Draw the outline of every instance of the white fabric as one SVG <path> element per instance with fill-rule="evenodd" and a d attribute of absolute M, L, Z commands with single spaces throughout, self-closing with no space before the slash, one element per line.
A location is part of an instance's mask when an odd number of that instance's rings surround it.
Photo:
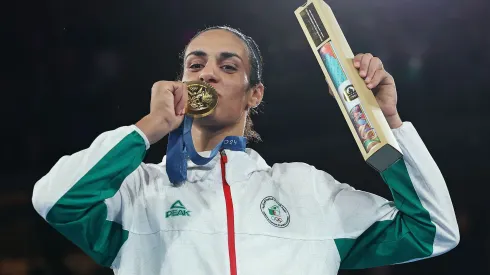
<path fill-rule="evenodd" d="M 393 203 L 376 195 L 354 189 L 349 185 L 337 182 L 331 175 L 304 163 L 282 163 L 269 166 L 256 151 L 248 149 L 244 152 L 226 151 L 228 162 L 226 166 L 226 179 L 230 186 L 234 209 L 237 267 L 239 275 L 274 274 L 312 274 L 332 275 L 337 274 L 341 259 L 335 243 L 335 239 L 356 238 L 364 232 L 375 222 L 393 219 L 398 212 Z M 105 200 L 108 210 L 108 220 L 122 224 L 124 230 L 129 231 L 129 237 L 120 250 L 112 265 L 116 275 L 151 274 L 168 275 L 179 274 L 230 274 L 228 247 L 226 206 L 221 176 L 220 157 L 219 153 L 211 162 L 203 166 L 188 163 L 188 182 L 177 187 L 170 183 L 165 171 L 165 157 L 161 164 L 143 164 L 128 176 L 115 196 Z M 443 178 L 412 124 L 406 121 L 394 134 L 401 146 L 413 185 L 425 209 L 430 213 L 432 222 L 437 228 L 432 257 L 447 252 L 459 243 L 459 232 L 450 197 Z M 34 188 L 33 201 L 38 212 L 45 217 L 50 207 L 71 185 L 61 183 L 39 184 Z M 289 214 L 289 224 L 283 228 L 274 226 L 261 211 L 261 204 L 266 197 L 272 197 L 283 205 Z M 167 213 L 178 200 L 190 215 L 167 217 Z M 119 129 L 108 134 L 120 139 L 128 130 Z M 54 167 L 46 177 L 53 173 L 60 173 L 60 168 Z M 286 218 L 285 212 L 280 209 L 280 218 Z M 72 175 L 69 182 L 81 176 Z"/>

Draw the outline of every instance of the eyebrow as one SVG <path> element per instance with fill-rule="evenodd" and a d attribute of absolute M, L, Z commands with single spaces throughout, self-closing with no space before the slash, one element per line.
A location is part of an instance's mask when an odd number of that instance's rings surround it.
<path fill-rule="evenodd" d="M 238 54 L 231 52 L 221 52 L 219 56 L 219 60 L 224 60 L 229 59 L 233 57 L 237 57 L 239 59 L 243 62 L 243 60 Z M 195 50 L 197 51 L 193 51 L 186 55 L 185 59 L 192 55 L 200 57 L 205 57 L 209 55 L 205 52 L 201 50 Z"/>

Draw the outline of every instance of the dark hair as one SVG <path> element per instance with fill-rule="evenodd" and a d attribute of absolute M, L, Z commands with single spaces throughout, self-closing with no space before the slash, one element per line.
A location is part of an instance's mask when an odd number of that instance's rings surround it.
<path fill-rule="evenodd" d="M 203 33 L 210 30 L 225 30 L 230 32 L 234 34 L 238 37 L 244 42 L 247 47 L 249 54 L 249 60 L 251 67 L 249 74 L 249 89 L 254 87 L 259 84 L 263 82 L 262 76 L 263 64 L 262 56 L 259 48 L 257 44 L 251 37 L 247 36 L 237 29 L 226 26 L 212 26 L 199 31 L 189 40 L 191 41 L 198 36 Z M 254 141 L 256 142 L 261 141 L 261 137 L 253 128 L 253 123 L 251 118 L 251 114 L 257 114 L 257 110 L 255 108 L 251 108 L 247 116 L 244 136 L 247 138 L 247 141 Z M 181 71 L 179 75 L 179 79 L 182 79 L 184 68 L 184 56 L 188 46 L 191 43 L 189 42 L 184 49 L 180 57 L 182 61 Z"/>

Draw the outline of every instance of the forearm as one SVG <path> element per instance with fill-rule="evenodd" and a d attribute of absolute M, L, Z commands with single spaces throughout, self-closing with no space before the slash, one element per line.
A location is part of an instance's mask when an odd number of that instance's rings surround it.
<path fill-rule="evenodd" d="M 53 167 L 50 171 L 35 184 L 32 199 L 35 210 L 55 229 L 90 256 L 96 262 L 105 266 L 110 266 L 128 236 L 128 232 L 123 229 L 123 225 L 111 220 L 109 213 L 113 216 L 122 211 L 122 205 L 131 205 L 133 191 L 125 190 L 129 188 L 136 189 L 135 185 L 139 184 L 139 179 L 134 172 L 141 164 L 149 144 L 136 126 L 127 126 L 102 134 L 86 149 L 69 156 L 62 157 Z M 105 203 L 108 198 L 116 202 Z"/>
<path fill-rule="evenodd" d="M 149 114 L 141 119 L 135 124 L 141 131 L 145 135 L 148 140 L 150 145 L 157 142 L 165 136 L 170 133 L 170 122 L 168 122 L 162 117 L 160 117 Z"/>
<path fill-rule="evenodd" d="M 397 113 L 394 115 L 385 117 L 387 121 L 390 128 L 392 129 L 396 129 L 402 126 L 403 124 L 403 122 L 400 117 L 398 113 Z"/>
<path fill-rule="evenodd" d="M 394 201 L 396 206 L 403 215 L 408 219 L 416 222 L 411 225 L 414 233 L 423 233 L 433 232 L 434 237 L 431 241 L 432 253 L 430 256 L 435 256 L 448 251 L 456 246 L 459 241 L 459 230 L 449 192 L 443 176 L 428 150 L 413 126 L 409 123 L 393 131 L 403 153 L 403 159 L 392 167 L 382 173 L 383 178 L 386 182 L 392 191 Z"/>
<path fill-rule="evenodd" d="M 346 233 L 335 240 L 342 261 L 341 268 L 350 269 L 366 268 L 384 265 L 396 264 L 433 257 L 447 252 L 455 247 L 459 241 L 459 233 L 454 211 L 448 190 L 442 175 L 427 149 L 410 122 L 405 122 L 402 126 L 393 130 L 404 157 L 380 174 L 390 189 L 393 197 L 392 202 L 382 199 L 376 195 L 345 188 L 335 196 L 336 205 L 346 205 L 338 210 L 338 215 L 342 217 L 349 217 L 343 225 Z M 363 233 L 358 234 L 361 228 Z"/>

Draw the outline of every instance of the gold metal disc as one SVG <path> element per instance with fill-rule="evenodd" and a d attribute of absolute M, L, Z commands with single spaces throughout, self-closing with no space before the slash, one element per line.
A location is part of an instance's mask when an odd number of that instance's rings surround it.
<path fill-rule="evenodd" d="M 186 83 L 188 91 L 188 100 L 186 110 L 186 114 L 194 118 L 201 118 L 210 115 L 215 109 L 217 105 L 218 101 L 218 94 L 216 90 L 212 86 L 205 82 L 199 81 L 191 81 Z"/>

